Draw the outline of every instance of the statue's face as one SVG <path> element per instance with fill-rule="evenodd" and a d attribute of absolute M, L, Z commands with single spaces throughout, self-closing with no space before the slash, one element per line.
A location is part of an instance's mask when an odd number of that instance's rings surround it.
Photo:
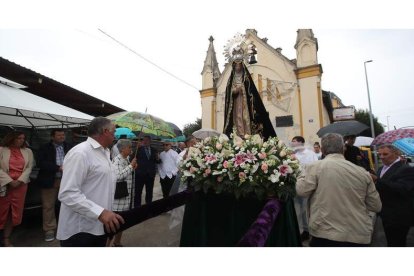
<path fill-rule="evenodd" d="M 238 73 L 242 71 L 242 64 L 240 63 L 236 63 L 235 66 L 235 71 Z"/>

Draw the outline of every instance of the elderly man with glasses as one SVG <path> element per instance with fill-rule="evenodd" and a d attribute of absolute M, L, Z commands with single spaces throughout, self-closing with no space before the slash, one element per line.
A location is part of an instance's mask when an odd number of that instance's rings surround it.
<path fill-rule="evenodd" d="M 163 149 L 165 150 L 160 153 L 160 158 L 161 162 L 158 166 L 158 169 L 163 196 L 164 198 L 168 197 L 172 186 L 175 180 L 178 171 L 177 162 L 179 156 L 177 152 L 173 150 L 171 142 L 163 142 Z"/>

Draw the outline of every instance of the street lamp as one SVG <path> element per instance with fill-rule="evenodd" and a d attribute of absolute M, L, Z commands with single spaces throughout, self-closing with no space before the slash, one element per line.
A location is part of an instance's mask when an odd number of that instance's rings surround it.
<path fill-rule="evenodd" d="M 370 123 L 371 132 L 372 138 L 375 138 L 375 134 L 374 127 L 372 111 L 371 104 L 369 88 L 367 75 L 366 64 L 371 62 L 374 60 L 369 60 L 364 62 L 365 75 L 366 79 L 367 90 L 369 107 Z M 374 144 L 374 153 L 375 167 L 375 171 L 379 170 L 378 169 L 378 160 L 376 151 L 376 147 Z"/>
<path fill-rule="evenodd" d="M 391 116 L 388 115 L 386 116 L 387 120 L 387 131 L 391 130 L 389 128 L 389 117 Z"/>

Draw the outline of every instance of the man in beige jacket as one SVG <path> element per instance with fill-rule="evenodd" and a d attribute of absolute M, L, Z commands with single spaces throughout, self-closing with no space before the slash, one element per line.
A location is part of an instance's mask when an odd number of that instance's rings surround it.
<path fill-rule="evenodd" d="M 370 243 L 373 230 L 372 218 L 369 215 L 369 211 L 378 212 L 381 210 L 381 203 L 379 195 L 369 174 L 364 169 L 345 160 L 343 155 L 344 147 L 343 139 L 340 135 L 331 133 L 324 136 L 321 141 L 322 151 L 325 158 L 321 160 L 308 165 L 304 173 L 298 177 L 296 191 L 299 196 L 309 196 L 309 206 L 310 210 L 309 223 L 309 230 L 312 238 L 309 246 L 366 246 Z"/>

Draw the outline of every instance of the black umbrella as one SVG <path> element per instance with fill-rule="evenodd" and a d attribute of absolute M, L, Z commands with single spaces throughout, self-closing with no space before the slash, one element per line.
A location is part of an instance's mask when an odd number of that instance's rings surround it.
<path fill-rule="evenodd" d="M 182 136 L 183 134 L 180 128 L 174 124 L 170 122 L 166 122 L 173 128 L 173 130 L 177 137 L 178 136 Z"/>
<path fill-rule="evenodd" d="M 328 133 L 335 133 L 339 134 L 343 136 L 354 135 L 358 135 L 363 131 L 369 128 L 368 126 L 364 124 L 354 120 L 351 120 L 347 121 L 341 121 L 335 122 L 320 129 L 317 133 L 318 136 L 321 137 Z"/>

